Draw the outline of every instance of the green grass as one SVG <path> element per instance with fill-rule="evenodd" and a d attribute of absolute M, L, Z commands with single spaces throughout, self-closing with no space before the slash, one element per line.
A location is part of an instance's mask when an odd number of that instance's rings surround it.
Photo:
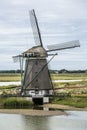
<path fill-rule="evenodd" d="M 83 108 L 87 107 L 87 97 L 68 97 L 62 98 L 56 97 L 52 99 L 51 103 L 55 104 L 59 104 L 73 106 L 79 108 Z"/>

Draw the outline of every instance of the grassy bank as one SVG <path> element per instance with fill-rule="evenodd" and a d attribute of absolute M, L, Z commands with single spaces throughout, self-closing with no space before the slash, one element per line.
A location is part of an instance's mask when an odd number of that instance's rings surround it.
<path fill-rule="evenodd" d="M 54 97 L 51 101 L 52 104 L 57 104 L 66 105 L 73 106 L 79 108 L 83 108 L 87 107 L 87 97 L 81 97 L 83 96 L 79 97 L 74 97 L 76 96 L 72 97 L 64 97 L 66 98 L 60 97 L 62 98 L 58 97 Z"/>

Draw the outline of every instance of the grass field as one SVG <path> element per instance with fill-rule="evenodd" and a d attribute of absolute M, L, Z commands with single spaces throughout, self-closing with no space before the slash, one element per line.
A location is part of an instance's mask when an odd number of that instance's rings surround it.
<path fill-rule="evenodd" d="M 87 107 L 87 97 L 81 97 L 83 96 L 79 97 L 74 97 L 76 96 L 72 97 L 60 98 L 57 97 L 51 100 L 53 101 L 50 103 L 57 104 L 66 105 L 73 106 L 79 108 L 83 108 Z"/>
<path fill-rule="evenodd" d="M 87 81 L 87 74 L 85 73 L 77 73 L 71 74 L 72 73 L 68 74 L 51 74 L 52 81 L 53 80 L 74 80 L 79 79 L 83 81 L 73 82 L 63 82 L 61 83 L 57 82 L 53 82 L 54 90 L 55 88 L 57 92 L 57 89 L 65 89 L 63 90 L 68 92 L 72 91 L 76 91 L 77 89 L 77 91 L 81 89 L 85 89 L 86 91 Z M 19 81 L 21 80 L 21 78 L 20 74 L 16 73 L 2 73 L 4 74 L 0 73 L 0 82 L 10 82 L 14 81 L 12 82 Z M 15 88 L 15 86 L 11 86 L 5 87 L 7 86 L 1 86 L 0 89 L 7 88 L 5 89 L 13 88 L 11 87 Z"/>
<path fill-rule="evenodd" d="M 64 74 L 51 74 L 52 79 L 55 80 L 77 80 L 78 79 L 87 80 L 87 74 L 85 73 L 66 73 Z"/>
<path fill-rule="evenodd" d="M 64 82 L 60 83 L 56 82 L 58 83 L 53 83 L 55 95 L 56 95 L 54 99 L 53 97 L 52 103 L 58 104 L 62 104 L 74 106 L 79 107 L 87 107 L 87 74 L 85 73 L 76 73 L 72 74 L 51 74 L 52 81 L 53 80 L 77 80 L 79 79 L 83 81 L 75 82 L 66 82 L 68 83 Z M 16 74 L 9 73 L 5 73 L 7 74 L 0 74 L 0 82 L 7 82 L 16 81 L 20 81 L 21 77 L 20 74 L 14 73 Z M 0 86 L 0 95 L 16 94 L 18 93 L 18 87 L 19 87 L 21 86 L 16 86 L 12 85 L 10 86 Z M 71 96 L 69 97 L 64 97 L 65 94 L 69 94 Z M 64 96 L 59 96 L 59 95 L 63 95 Z"/>
<path fill-rule="evenodd" d="M 74 74 L 70 73 L 71 74 L 65 73 L 67 74 L 51 74 L 52 81 L 53 80 L 75 80 L 79 79 L 83 80 L 87 80 L 87 74 L 85 73 L 72 73 Z M 4 82 L 15 81 L 20 81 L 21 77 L 19 73 L 0 73 L 0 82 Z"/>
<path fill-rule="evenodd" d="M 0 73 L 0 82 L 9 82 L 20 81 L 21 77 L 20 78 L 20 74 L 16 73 Z"/>

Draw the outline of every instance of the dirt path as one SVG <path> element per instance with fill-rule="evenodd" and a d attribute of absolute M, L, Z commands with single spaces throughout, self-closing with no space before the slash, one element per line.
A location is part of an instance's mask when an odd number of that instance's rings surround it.
<path fill-rule="evenodd" d="M 60 111 L 54 111 L 40 110 L 36 110 L 22 109 L 0 109 L 0 113 L 13 114 L 19 114 L 23 115 L 36 116 L 53 116 L 62 115 L 66 115 L 66 113 L 59 110 Z"/>
<path fill-rule="evenodd" d="M 53 104 L 44 104 L 43 107 L 51 108 L 55 109 L 64 110 L 76 110 L 83 111 L 87 111 L 87 108 L 78 108 L 71 106 L 65 105 Z"/>

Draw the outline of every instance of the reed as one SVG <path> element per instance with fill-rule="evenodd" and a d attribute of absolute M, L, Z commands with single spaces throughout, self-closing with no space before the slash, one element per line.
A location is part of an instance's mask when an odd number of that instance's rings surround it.
<path fill-rule="evenodd" d="M 2 101 L 4 102 L 2 104 L 4 108 L 25 108 L 26 107 L 31 108 L 33 105 L 32 101 L 27 100 L 22 98 L 14 98 L 10 97 L 12 98 L 8 98 Z"/>

